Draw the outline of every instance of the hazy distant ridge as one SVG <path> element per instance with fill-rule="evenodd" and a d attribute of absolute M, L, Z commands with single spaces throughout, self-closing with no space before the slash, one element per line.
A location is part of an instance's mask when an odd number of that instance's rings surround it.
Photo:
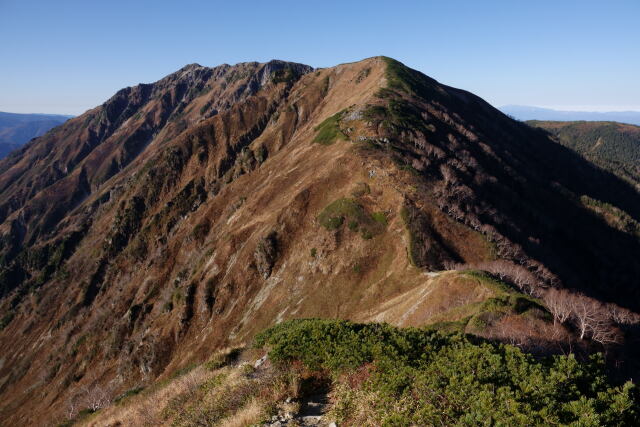
<path fill-rule="evenodd" d="M 0 159 L 16 148 L 34 138 L 42 135 L 52 128 L 61 124 L 73 116 L 44 114 L 23 114 L 0 112 Z"/>
<path fill-rule="evenodd" d="M 514 117 L 519 120 L 541 120 L 564 121 L 613 121 L 631 124 L 640 125 L 640 111 L 622 111 L 600 112 L 567 111 L 556 110 L 529 106 L 507 105 L 498 108 L 504 113 Z"/>

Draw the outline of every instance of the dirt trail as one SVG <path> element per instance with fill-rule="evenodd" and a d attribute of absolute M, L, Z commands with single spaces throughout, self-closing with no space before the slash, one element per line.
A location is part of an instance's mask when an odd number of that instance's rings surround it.
<path fill-rule="evenodd" d="M 323 390 L 303 397 L 300 403 L 300 408 L 296 414 L 286 413 L 282 413 L 272 418 L 270 422 L 264 424 L 264 427 L 296 426 L 301 427 L 336 427 L 336 423 L 326 419 L 325 415 L 330 407 L 328 395 L 328 391 Z"/>
<path fill-rule="evenodd" d="M 302 400 L 300 409 L 298 413 L 294 418 L 301 426 L 328 426 L 332 424 L 327 422 L 324 418 L 324 414 L 328 411 L 329 405 L 329 401 L 327 393 L 325 392 L 307 396 Z"/>

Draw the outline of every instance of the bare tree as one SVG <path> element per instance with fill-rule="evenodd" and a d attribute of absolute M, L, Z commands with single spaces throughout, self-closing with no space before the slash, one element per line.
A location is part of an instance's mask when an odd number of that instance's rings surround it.
<path fill-rule="evenodd" d="M 78 402 L 76 398 L 71 398 L 73 399 L 69 399 L 67 406 L 67 417 L 70 421 L 71 420 L 78 414 Z"/>
<path fill-rule="evenodd" d="M 82 389 L 82 398 L 81 400 L 86 408 L 96 411 L 111 404 L 112 398 L 112 393 L 109 386 L 103 386 L 99 384 L 95 384 L 91 386 L 84 386 Z"/>
<path fill-rule="evenodd" d="M 622 341 L 622 335 L 620 331 L 610 320 L 603 316 L 602 315 L 597 322 L 592 325 L 592 330 L 591 339 L 604 345 L 617 344 Z"/>
<path fill-rule="evenodd" d="M 551 288 L 544 293 L 543 298 L 544 302 L 554 318 L 554 324 L 556 321 L 562 324 L 568 320 L 572 314 L 572 302 L 568 292 L 565 290 L 555 288 Z"/>
<path fill-rule="evenodd" d="M 582 294 L 573 294 L 571 298 L 573 307 L 573 313 L 580 336 L 580 339 L 584 339 L 593 330 L 595 325 L 601 320 L 600 308 L 598 303 Z"/>
<path fill-rule="evenodd" d="M 112 402 L 114 387 L 113 381 L 106 384 L 100 384 L 93 374 L 91 381 L 80 388 L 78 393 L 73 398 L 68 401 L 67 416 L 69 419 L 73 419 L 81 409 L 89 409 L 93 411 L 109 406 Z"/>
<path fill-rule="evenodd" d="M 625 325 L 634 324 L 640 322 L 640 316 L 637 314 L 629 310 L 612 303 L 606 304 L 606 308 L 612 320 L 616 323 L 620 325 Z"/>
<path fill-rule="evenodd" d="M 448 269 L 474 269 L 486 271 L 497 276 L 502 280 L 510 281 L 527 294 L 537 296 L 540 285 L 539 282 L 533 274 L 526 268 L 513 262 L 505 260 L 498 260 L 494 261 L 463 264 L 458 264 L 450 263 L 444 266 Z"/>
<path fill-rule="evenodd" d="M 458 180 L 457 179 L 455 172 L 449 165 L 445 164 L 441 164 L 439 169 L 446 183 L 454 183 Z"/>
<path fill-rule="evenodd" d="M 589 334 L 591 339 L 602 344 L 610 344 L 620 342 L 621 336 L 619 331 L 612 322 L 607 307 L 598 301 L 581 294 L 575 294 L 572 296 L 574 309 L 573 311 L 580 334 L 580 338 L 582 339 Z"/>

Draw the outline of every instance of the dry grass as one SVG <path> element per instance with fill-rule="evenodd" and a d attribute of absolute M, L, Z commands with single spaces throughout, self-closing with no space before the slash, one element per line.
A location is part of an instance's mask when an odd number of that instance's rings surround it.
<path fill-rule="evenodd" d="M 287 397 L 295 394 L 297 389 L 295 373 L 282 371 L 270 366 L 264 366 L 257 370 L 249 363 L 244 362 L 238 365 L 231 365 L 234 359 L 228 355 L 237 353 L 237 349 L 227 349 L 215 354 L 209 362 L 198 366 L 187 373 L 168 381 L 162 381 L 137 395 L 102 410 L 81 421 L 79 425 L 94 426 L 112 426 L 116 425 L 139 426 L 171 425 L 188 426 L 204 425 L 237 426 L 244 426 L 258 423 L 270 416 L 278 408 L 278 404 Z M 221 360 L 226 362 L 220 367 Z"/>
<path fill-rule="evenodd" d="M 225 419 L 220 423 L 220 427 L 241 427 L 251 425 L 260 422 L 264 417 L 265 406 L 263 402 L 257 399 L 253 399 L 241 409 L 232 416 Z"/>
<path fill-rule="evenodd" d="M 131 398 L 121 404 L 105 408 L 81 424 L 94 427 L 123 424 L 136 426 L 159 425 L 163 423 L 162 413 L 172 399 L 176 396 L 191 396 L 200 385 L 223 373 L 224 369 L 213 371 L 207 371 L 204 367 L 200 366 L 185 374 L 163 385 L 158 386 Z"/>

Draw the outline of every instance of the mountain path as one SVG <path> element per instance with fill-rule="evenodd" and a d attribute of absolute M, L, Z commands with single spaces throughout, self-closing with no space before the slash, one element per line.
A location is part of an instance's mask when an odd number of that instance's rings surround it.
<path fill-rule="evenodd" d="M 325 415 L 329 408 L 329 403 L 328 392 L 320 392 L 303 397 L 300 403 L 300 409 L 296 414 L 286 413 L 281 413 L 272 417 L 271 421 L 264 424 L 263 427 L 280 427 L 289 425 L 303 427 L 337 427 L 336 422 L 330 422 L 325 419 Z"/>

